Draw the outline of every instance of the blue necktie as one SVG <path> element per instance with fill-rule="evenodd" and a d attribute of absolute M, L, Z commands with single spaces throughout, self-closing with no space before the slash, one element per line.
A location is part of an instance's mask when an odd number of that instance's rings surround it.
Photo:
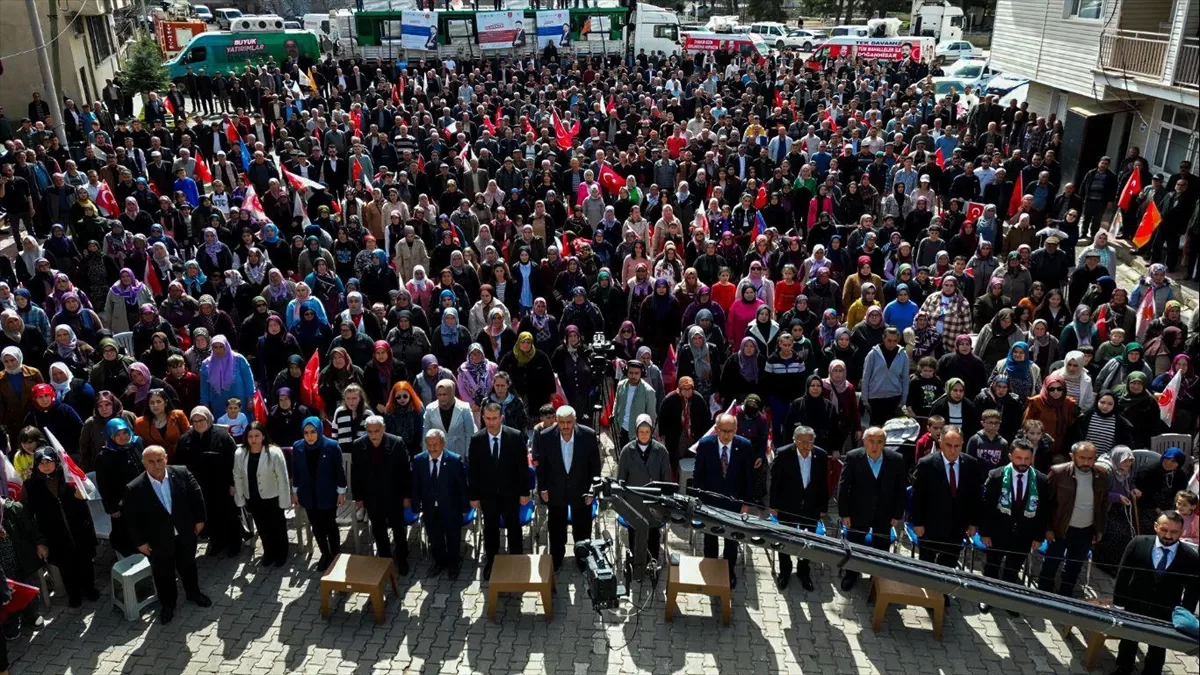
<path fill-rule="evenodd" d="M 1161 575 L 1165 573 L 1168 565 L 1169 564 L 1170 554 L 1169 550 L 1164 547 L 1159 547 L 1161 556 L 1159 561 L 1155 568 L 1156 574 Z"/>

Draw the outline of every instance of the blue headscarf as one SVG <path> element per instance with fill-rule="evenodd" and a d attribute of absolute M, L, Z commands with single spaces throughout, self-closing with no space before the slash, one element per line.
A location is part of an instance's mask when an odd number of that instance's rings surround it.
<path fill-rule="evenodd" d="M 442 316 L 440 327 L 440 332 L 444 344 L 457 344 L 458 340 L 458 326 L 457 321 L 458 317 L 458 313 L 456 309 L 452 307 L 444 310 Z M 446 322 L 447 315 L 456 318 L 456 324 L 453 326 L 448 326 Z M 448 293 L 448 290 L 443 293 Z"/>
<path fill-rule="evenodd" d="M 381 267 L 386 266 L 388 262 L 388 257 L 386 252 L 382 249 L 376 249 L 372 252 L 372 256 L 373 256 L 377 265 Z"/>
<path fill-rule="evenodd" d="M 274 244 L 279 240 L 278 236 L 279 232 L 278 228 L 272 224 L 266 224 L 263 229 L 264 233 L 263 242 Z"/>
<path fill-rule="evenodd" d="M 1008 374 L 1010 378 L 1015 378 L 1023 380 L 1028 379 L 1031 362 L 1029 355 L 1029 346 L 1026 342 L 1018 341 L 1011 346 L 1005 364 L 1005 370 Z M 1021 361 L 1014 360 L 1013 353 L 1018 348 L 1022 349 L 1025 354 L 1025 359 Z"/>
<path fill-rule="evenodd" d="M 134 445 L 138 445 L 142 440 L 135 435 L 133 430 L 128 423 L 123 417 L 117 416 L 110 419 L 107 423 L 105 429 L 106 429 L 107 445 L 110 449 L 117 450 Z M 115 437 L 123 431 L 130 433 L 130 439 L 129 443 L 123 446 L 118 446 L 115 441 Z"/>
<path fill-rule="evenodd" d="M 303 433 L 298 443 L 302 443 L 308 448 L 318 448 L 321 444 L 321 439 L 320 437 L 323 433 L 324 427 L 319 417 L 315 416 L 311 416 L 304 419 L 302 426 L 302 432 L 310 426 L 312 426 L 319 436 L 317 444 L 309 444 L 307 440 L 303 438 Z"/>

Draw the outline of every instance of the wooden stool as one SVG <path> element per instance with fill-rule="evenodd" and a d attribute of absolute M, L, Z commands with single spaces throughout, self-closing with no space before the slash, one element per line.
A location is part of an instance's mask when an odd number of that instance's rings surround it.
<path fill-rule="evenodd" d="M 376 623 L 381 624 L 384 620 L 384 590 L 389 580 L 394 594 L 398 595 L 398 575 L 391 558 L 343 554 L 338 554 L 334 561 L 321 578 L 320 586 L 321 600 L 320 610 L 323 617 L 328 618 L 330 614 L 330 599 L 334 591 L 369 594 L 373 608 Z"/>
<path fill-rule="evenodd" d="M 1097 631 L 1081 631 L 1086 639 L 1086 647 L 1083 662 L 1085 670 L 1094 670 L 1101 653 L 1105 647 L 1105 643 L 1108 638 L 1107 634 Z M 1112 602 L 1094 598 L 1088 603 L 1098 607 L 1111 608 Z M 1073 627 L 1067 624 L 1060 631 L 1060 635 L 1064 640 L 1068 639 Z"/>
<path fill-rule="evenodd" d="M 731 593 L 728 561 L 721 559 L 715 559 L 687 556 L 680 556 L 679 565 L 670 566 L 667 585 L 665 618 L 668 622 L 673 620 L 677 597 L 681 593 L 715 596 L 721 600 L 722 625 L 729 625 L 731 618 Z"/>
<path fill-rule="evenodd" d="M 878 577 L 873 577 L 868 599 L 875 602 L 872 620 L 872 627 L 876 632 L 881 628 L 888 606 L 892 604 L 927 608 L 933 610 L 933 635 L 936 640 L 942 640 L 945 605 L 944 595 L 937 593 L 931 593 L 926 589 Z"/>
<path fill-rule="evenodd" d="M 495 556 L 487 592 L 487 614 L 490 622 L 495 622 L 498 602 L 500 593 L 540 593 L 543 599 L 545 619 L 549 623 L 553 617 L 553 596 L 554 576 L 552 558 L 548 555 L 514 555 L 500 554 Z"/>

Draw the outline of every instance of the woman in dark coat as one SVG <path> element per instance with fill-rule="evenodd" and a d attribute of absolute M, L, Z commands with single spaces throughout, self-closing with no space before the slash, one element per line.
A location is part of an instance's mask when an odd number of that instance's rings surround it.
<path fill-rule="evenodd" d="M 113 548 L 123 556 L 132 555 L 136 550 L 121 518 L 122 503 L 128 483 L 144 472 L 141 456 L 144 446 L 142 440 L 134 434 L 132 425 L 121 415 L 109 419 L 106 425 L 107 445 L 95 458 L 95 481 L 100 494 L 104 509 L 112 518 L 110 541 Z"/>
<path fill-rule="evenodd" d="M 643 300 L 640 307 L 638 325 L 638 333 L 646 345 L 650 347 L 656 363 L 665 363 L 669 347 L 677 342 L 681 332 L 682 308 L 677 300 L 670 293 L 670 282 L 664 278 L 659 278 L 654 283 L 654 289 L 651 295 Z"/>
<path fill-rule="evenodd" d="M 23 501 L 32 513 L 48 550 L 47 562 L 59 567 L 71 607 L 80 607 L 83 598 L 94 602 L 101 596 L 95 586 L 93 563 L 97 545 L 93 521 L 85 495 L 67 481 L 61 457 L 53 448 L 43 447 L 36 450 L 32 475 L 24 484 Z"/>
<path fill-rule="evenodd" d="M 1152 532 L 1154 523 L 1164 510 L 1174 509 L 1176 492 L 1186 489 L 1187 477 L 1184 465 L 1186 461 L 1186 454 L 1180 448 L 1171 448 L 1164 452 L 1161 459 L 1158 463 L 1139 472 L 1135 478 L 1135 485 L 1141 493 L 1138 499 L 1138 512 L 1141 532 Z"/>
<path fill-rule="evenodd" d="M 440 318 L 440 325 L 433 329 L 431 337 L 432 351 L 438 358 L 439 363 L 454 372 L 466 360 L 467 350 L 471 340 L 468 330 L 459 323 L 458 309 L 449 307 L 442 311 Z"/>
<path fill-rule="evenodd" d="M 205 530 L 208 534 L 207 555 L 214 556 L 223 551 L 230 557 L 235 557 L 240 551 L 244 533 L 231 492 L 236 444 L 228 430 L 215 426 L 212 412 L 203 406 L 197 406 L 190 414 L 192 428 L 179 439 L 173 462 L 186 466 L 193 473 L 203 492 L 206 514 Z"/>
<path fill-rule="evenodd" d="M 831 448 L 837 421 L 837 413 L 832 401 L 826 398 L 823 383 L 819 375 L 813 374 L 807 378 L 804 392 L 797 397 L 791 404 L 783 425 L 783 437 L 793 437 L 796 426 L 807 426 L 814 429 L 816 446 L 823 448 Z"/>
<path fill-rule="evenodd" d="M 555 352 L 551 358 L 552 367 L 559 379 L 568 403 L 574 408 L 581 417 L 591 418 L 592 409 L 591 394 L 595 379 L 592 372 L 592 353 L 587 344 L 583 343 L 579 330 L 573 326 L 567 326 L 564 343 Z"/>
<path fill-rule="evenodd" d="M 762 379 L 765 357 L 759 352 L 757 340 L 748 336 L 742 339 L 739 350 L 733 354 L 725 361 L 718 390 L 722 405 L 728 400 L 744 401 L 746 396 L 758 390 Z"/>
<path fill-rule="evenodd" d="M 34 427 L 50 433 L 65 447 L 75 445 L 80 437 L 83 423 L 77 412 L 57 398 L 55 388 L 46 382 L 34 385 L 28 413 L 24 425 Z"/>
<path fill-rule="evenodd" d="M 363 370 L 363 388 L 368 402 L 374 409 L 375 413 L 382 414 L 386 412 L 391 393 L 396 384 L 409 378 L 405 363 L 394 357 L 390 344 L 384 340 L 375 340 L 373 347 L 372 359 Z"/>
<path fill-rule="evenodd" d="M 527 410 L 535 411 L 549 402 L 556 388 L 554 371 L 549 358 L 546 353 L 535 348 L 533 334 L 523 331 L 518 337 L 517 344 L 513 351 L 503 356 L 498 364 L 499 370 L 508 373 L 512 380 L 512 388 L 515 394 L 525 399 Z"/>
<path fill-rule="evenodd" d="M 712 417 L 704 397 L 697 392 L 694 381 L 690 376 L 682 375 L 679 379 L 676 391 L 666 394 L 658 414 L 657 431 L 669 456 L 673 473 L 677 477 L 679 470 L 679 461 L 684 450 L 702 437 L 712 425 Z"/>

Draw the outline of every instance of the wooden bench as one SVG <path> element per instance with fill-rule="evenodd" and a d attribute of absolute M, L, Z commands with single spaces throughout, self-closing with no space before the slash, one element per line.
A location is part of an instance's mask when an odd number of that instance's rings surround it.
<path fill-rule="evenodd" d="M 926 589 L 878 577 L 873 577 L 868 599 L 875 602 L 872 620 L 872 627 L 876 632 L 881 628 L 889 605 L 917 606 L 933 610 L 933 637 L 937 640 L 942 640 L 945 605 L 944 595 L 937 593 L 932 593 Z"/>
<path fill-rule="evenodd" d="M 487 601 L 487 614 L 490 622 L 495 622 L 500 593 L 511 594 L 540 593 L 543 601 L 545 618 L 547 622 L 553 621 L 553 596 L 554 576 L 552 558 L 548 555 L 513 555 L 501 554 L 494 557 L 491 576 L 488 582 Z"/>
<path fill-rule="evenodd" d="M 667 585 L 665 618 L 668 622 L 673 620 L 678 595 L 682 593 L 714 596 L 720 598 L 722 625 L 729 625 L 731 620 L 731 591 L 728 561 L 721 559 L 716 559 L 687 556 L 680 556 L 679 565 L 670 566 Z"/>
<path fill-rule="evenodd" d="M 385 586 L 390 582 L 394 594 L 399 595 L 398 587 L 399 579 L 392 559 L 372 556 L 361 556 L 342 553 L 338 555 L 321 578 L 320 586 L 321 600 L 320 610 L 323 617 L 327 619 L 330 615 L 330 600 L 333 592 L 356 593 L 368 594 L 373 608 L 376 624 L 382 624 L 384 620 L 384 596 Z"/>
<path fill-rule="evenodd" d="M 1086 647 L 1083 662 L 1085 670 L 1094 670 L 1101 653 L 1105 647 L 1105 643 L 1108 638 L 1106 634 L 1098 631 L 1081 631 L 1086 639 Z M 1111 602 L 1093 598 L 1088 603 L 1099 607 L 1112 608 Z M 1069 637 L 1073 627 L 1067 625 L 1060 630 L 1060 637 L 1066 641 Z"/>

